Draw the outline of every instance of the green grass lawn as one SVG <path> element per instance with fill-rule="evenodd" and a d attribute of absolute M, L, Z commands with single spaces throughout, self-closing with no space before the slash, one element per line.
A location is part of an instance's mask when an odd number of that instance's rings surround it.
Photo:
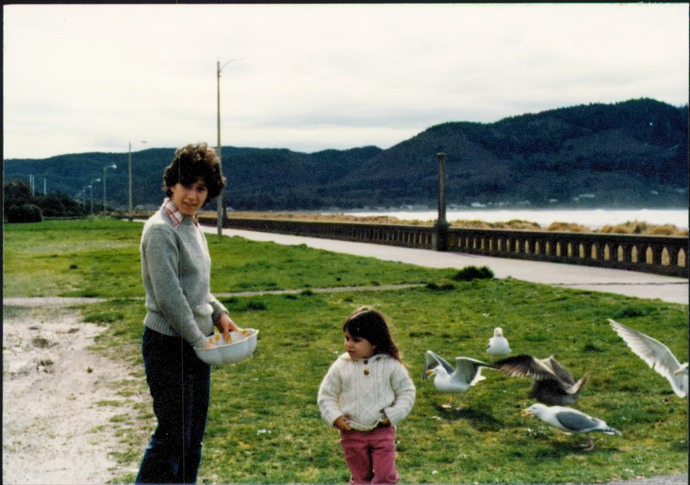
<path fill-rule="evenodd" d="M 4 274 L 11 276 L 3 281 L 4 296 L 56 296 L 126 298 L 141 297 L 143 293 L 140 274 L 139 242 L 142 228 L 140 223 L 103 219 L 74 221 L 51 221 L 35 224 L 5 225 Z M 268 290 L 321 288 L 409 283 L 422 283 L 444 277 L 451 277 L 456 271 L 427 269 L 399 263 L 378 261 L 372 258 L 361 258 L 309 248 L 305 245 L 291 246 L 250 241 L 238 237 L 228 238 L 207 237 L 213 260 L 211 288 L 215 293 Z"/>
<path fill-rule="evenodd" d="M 414 411 L 398 426 L 398 467 L 403 483 L 590 483 L 687 472 L 687 400 L 676 397 L 667 382 L 631 352 L 605 321 L 609 317 L 649 334 L 667 344 L 683 362 L 687 360 L 687 305 L 531 284 L 510 279 L 452 280 L 456 270 L 435 270 L 316 250 L 228 238 L 208 237 L 214 263 L 213 290 L 218 293 L 249 290 L 306 289 L 300 294 L 222 298 L 238 325 L 260 329 L 258 349 L 251 359 L 232 366 L 213 369 L 212 401 L 199 483 L 346 483 L 349 477 L 336 433 L 321 420 L 316 402 L 317 387 L 331 362 L 343 351 L 342 323 L 351 310 L 362 304 L 375 306 L 391 318 L 393 334 L 418 389 Z M 139 347 L 144 313 L 137 252 L 141 224 L 104 220 L 5 226 L 4 292 L 6 296 L 102 296 L 108 301 L 84 306 L 84 320 L 108 326 L 94 348 L 129 365 L 133 379 L 119 385 L 124 396 L 147 395 Z M 449 396 L 437 393 L 431 381 L 421 381 L 425 350 L 430 349 L 451 360 L 459 354 L 489 361 L 485 348 L 495 326 L 502 326 L 515 354 L 554 355 L 578 377 L 585 372 L 591 377 L 576 407 L 623 431 L 623 437 L 594 434 L 595 450 L 581 450 L 585 437 L 567 435 L 519 412 L 530 404 L 530 381 L 485 370 L 487 379 L 465 393 L 460 412 L 441 408 Z M 124 463 L 138 464 L 154 423 L 149 402 L 134 399 L 136 410 L 109 423 L 119 434 L 122 444 L 113 454 Z M 377 285 L 422 282 L 423 287 L 396 291 L 316 293 L 309 288 Z M 134 480 L 132 475 L 117 480 Z"/>

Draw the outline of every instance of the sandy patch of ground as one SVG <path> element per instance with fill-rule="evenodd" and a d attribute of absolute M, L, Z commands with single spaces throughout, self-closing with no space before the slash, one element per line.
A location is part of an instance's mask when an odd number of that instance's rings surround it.
<path fill-rule="evenodd" d="M 82 322 L 78 310 L 68 307 L 66 302 L 59 300 L 50 301 L 42 300 L 40 306 L 32 306 L 29 301 L 6 301 L 3 306 L 3 484 L 104 484 L 116 477 L 132 471 L 117 464 L 111 454 L 118 448 L 117 428 L 111 420 L 119 415 L 132 414 L 132 397 L 125 398 L 118 394 L 118 384 L 130 378 L 125 365 L 108 359 L 87 349 L 97 335 L 106 330 L 103 326 Z"/>

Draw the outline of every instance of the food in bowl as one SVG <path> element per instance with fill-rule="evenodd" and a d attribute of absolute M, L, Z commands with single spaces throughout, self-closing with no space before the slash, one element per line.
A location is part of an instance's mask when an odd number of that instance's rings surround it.
<path fill-rule="evenodd" d="M 209 338 L 209 342 L 213 343 L 214 347 L 207 349 L 195 349 L 196 354 L 201 360 L 210 365 L 222 366 L 239 362 L 248 358 L 254 353 L 257 345 L 257 339 L 259 331 L 256 329 L 243 329 L 236 332 L 230 332 L 230 338 L 227 340 L 221 340 L 221 335 L 217 333 L 213 336 Z"/>

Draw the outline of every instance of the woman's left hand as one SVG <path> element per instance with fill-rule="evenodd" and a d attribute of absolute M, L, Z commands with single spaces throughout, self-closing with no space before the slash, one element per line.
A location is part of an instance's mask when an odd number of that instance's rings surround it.
<path fill-rule="evenodd" d="M 224 340 L 229 340 L 230 336 L 230 332 L 235 331 L 240 331 L 239 327 L 235 324 L 228 314 L 223 313 L 220 317 L 216 320 L 215 325 L 218 329 L 223 335 Z"/>

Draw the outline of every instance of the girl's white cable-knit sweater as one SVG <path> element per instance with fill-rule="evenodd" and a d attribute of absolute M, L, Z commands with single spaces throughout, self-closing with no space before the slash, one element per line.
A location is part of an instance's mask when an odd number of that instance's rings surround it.
<path fill-rule="evenodd" d="M 338 417 L 344 415 L 356 422 L 366 426 L 373 426 L 386 415 L 394 426 L 407 416 L 411 410 L 415 400 L 416 390 L 407 370 L 403 364 L 388 354 L 377 354 L 367 359 L 352 359 L 344 352 L 330 367 L 320 386 L 317 401 L 323 419 L 331 426 Z"/>

